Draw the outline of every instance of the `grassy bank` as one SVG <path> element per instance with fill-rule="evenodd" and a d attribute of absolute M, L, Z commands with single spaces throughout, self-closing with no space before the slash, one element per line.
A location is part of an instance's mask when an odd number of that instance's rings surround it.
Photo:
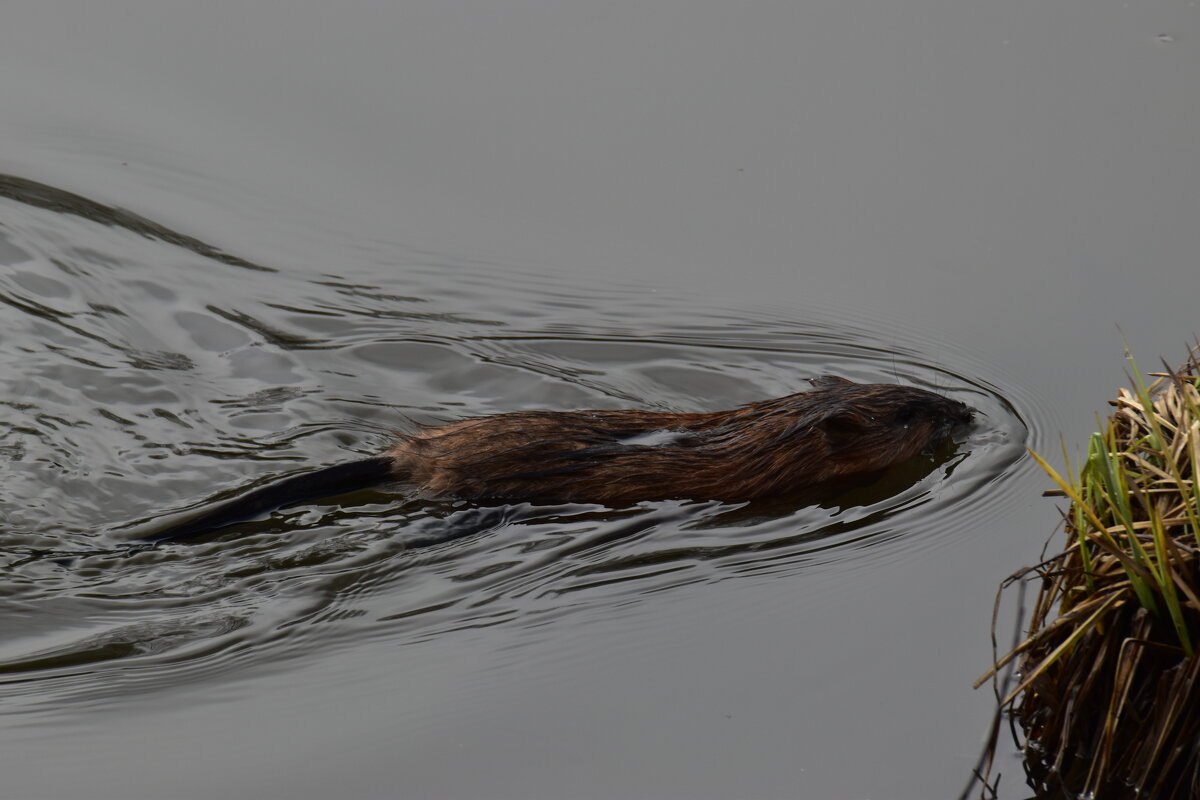
<path fill-rule="evenodd" d="M 1031 785 L 1044 797 L 1147 798 L 1200 798 L 1200 555 L 1200 516 L 1197 482 L 1200 454 L 1200 344 L 1182 367 L 1157 374 L 1149 385 L 1130 358 L 1132 388 L 1119 391 L 1112 415 L 1090 439 L 1085 463 L 1072 466 L 1064 451 L 1065 469 L 1061 474 L 1039 455 L 1034 456 L 1071 504 L 1063 515 L 1067 546 L 1057 555 L 1012 577 L 1014 581 L 1033 581 L 1039 588 L 1026 638 L 982 680 L 1015 660 L 1018 683 L 1000 702 L 1013 717 Z"/>

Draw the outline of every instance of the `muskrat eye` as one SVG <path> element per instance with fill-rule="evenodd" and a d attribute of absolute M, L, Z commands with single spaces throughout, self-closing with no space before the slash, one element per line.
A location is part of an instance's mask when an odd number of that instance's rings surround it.
<path fill-rule="evenodd" d="M 918 413 L 914 407 L 907 406 L 900 409 L 895 416 L 895 423 L 902 426 L 907 426 L 916 421 Z"/>

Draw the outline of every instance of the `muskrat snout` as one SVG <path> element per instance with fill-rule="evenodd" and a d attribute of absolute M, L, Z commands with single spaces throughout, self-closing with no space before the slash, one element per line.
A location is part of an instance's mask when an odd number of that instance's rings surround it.
<path fill-rule="evenodd" d="M 944 397 L 945 406 L 942 411 L 942 418 L 937 431 L 931 438 L 930 452 L 936 446 L 952 438 L 972 425 L 978 412 L 972 407 L 961 402 Z"/>
<path fill-rule="evenodd" d="M 941 410 L 944 417 L 944 422 L 951 428 L 965 427 L 973 422 L 976 414 L 976 409 L 959 401 L 948 398 L 942 398 L 944 405 Z"/>
<path fill-rule="evenodd" d="M 925 415 L 925 422 L 933 429 L 928 433 L 930 449 L 949 439 L 972 424 L 975 418 L 976 410 L 965 403 L 938 395 L 932 395 L 937 399 L 921 398 L 915 411 L 901 411 L 896 422 L 910 428 L 918 415 Z M 900 422 L 906 413 L 910 418 L 908 422 Z"/>

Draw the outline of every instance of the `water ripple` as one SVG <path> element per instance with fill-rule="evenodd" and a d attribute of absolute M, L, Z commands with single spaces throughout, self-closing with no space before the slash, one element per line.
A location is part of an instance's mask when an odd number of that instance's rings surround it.
<path fill-rule="evenodd" d="M 368 247 L 338 275 L 266 268 L 137 215 L 17 178 L 0 176 L 0 201 L 7 215 L 0 253 L 9 269 L 0 275 L 0 339 L 16 344 L 0 351 L 0 466 L 0 600 L 7 608 L 0 646 L 0 684 L 21 703 L 90 702 L 245 668 L 285 671 L 298 662 L 376 636 L 404 644 L 468 630 L 514 625 L 534 634 L 566 619 L 584 625 L 685 587 L 731 581 L 823 580 L 897 561 L 935 557 L 937 548 L 972 534 L 1014 502 L 1027 446 L 1040 446 L 1051 414 L 1024 390 L 966 353 L 914 330 L 841 311 L 715 307 L 708 301 L 628 286 L 566 284 L 532 272 L 422 253 L 390 264 L 399 248 Z M 587 506 L 477 508 L 364 492 L 330 503 L 291 508 L 208 541 L 129 554 L 117 542 L 121 526 L 190 507 L 273 474 L 375 453 L 397 428 L 461 416 L 529 408 L 644 407 L 688 411 L 717 409 L 801 390 L 807 378 L 823 374 L 924 387 L 969 403 L 982 413 L 967 439 L 938 457 L 894 469 L 878 485 L 811 503 L 660 502 L 619 510 Z"/>

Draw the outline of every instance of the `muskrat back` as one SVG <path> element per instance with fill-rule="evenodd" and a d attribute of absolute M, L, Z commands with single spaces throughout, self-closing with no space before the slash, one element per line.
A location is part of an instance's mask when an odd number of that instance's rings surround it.
<path fill-rule="evenodd" d="M 955 426 L 971 421 L 973 411 L 963 403 L 914 387 L 886 384 L 857 384 L 842 378 L 818 378 L 816 390 L 718 412 L 678 413 L 637 410 L 541 411 L 519 412 L 469 419 L 426 429 L 402 440 L 388 451 L 398 474 L 416 484 L 425 495 L 482 501 L 583 502 L 617 505 L 671 498 L 738 500 L 761 498 L 873 473 L 927 451 L 948 438 Z"/>
<path fill-rule="evenodd" d="M 587 503 L 621 506 L 647 500 L 684 499 L 749 500 L 864 478 L 936 447 L 974 417 L 967 405 L 919 388 L 890 384 L 861 384 L 834 377 L 814 378 L 815 389 L 726 411 L 691 413 L 635 410 L 526 411 L 471 418 L 423 429 L 402 438 L 381 456 L 306 473 L 251 492 L 185 522 L 144 537 L 153 540 L 190 538 L 278 507 L 394 480 L 412 484 L 420 495 L 480 502 Z"/>

